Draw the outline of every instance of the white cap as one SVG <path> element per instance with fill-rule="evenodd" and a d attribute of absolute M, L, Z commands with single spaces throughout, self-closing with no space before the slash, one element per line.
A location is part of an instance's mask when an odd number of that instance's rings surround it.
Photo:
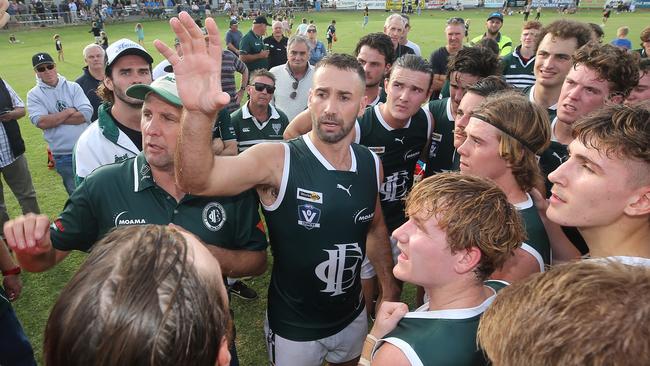
<path fill-rule="evenodd" d="M 106 66 L 107 72 L 110 67 L 119 57 L 127 55 L 137 55 L 143 57 L 149 64 L 153 64 L 153 59 L 149 53 L 139 44 L 129 39 L 123 38 L 111 44 L 106 50 Z"/>

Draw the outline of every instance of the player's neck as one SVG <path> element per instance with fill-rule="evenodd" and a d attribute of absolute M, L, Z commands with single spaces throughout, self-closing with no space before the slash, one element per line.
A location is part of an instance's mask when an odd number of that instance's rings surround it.
<path fill-rule="evenodd" d="M 466 280 L 456 281 L 456 283 L 449 283 L 439 287 L 426 288 L 429 298 L 429 310 L 432 311 L 438 310 L 459 309 L 473 308 L 478 306 L 494 293 L 491 289 L 485 287 L 482 282 L 477 282 L 473 273 L 469 273 L 473 278 Z"/>
<path fill-rule="evenodd" d="M 591 257 L 628 256 L 650 258 L 650 226 L 648 223 L 648 215 L 632 218 L 628 216 L 623 216 L 615 222 L 607 226 L 587 228 L 578 228 L 581 234 L 585 240 L 589 248 Z"/>
<path fill-rule="evenodd" d="M 557 104 L 560 94 L 562 85 L 551 87 L 547 87 L 543 85 L 539 84 L 535 84 L 533 96 L 534 102 L 544 108 L 548 108 L 556 104 Z"/>
<path fill-rule="evenodd" d="M 263 123 L 269 119 L 269 109 L 268 105 L 262 105 L 254 104 L 249 101 L 247 104 L 248 104 L 248 108 L 250 113 L 255 117 L 259 123 Z"/>
<path fill-rule="evenodd" d="M 352 159 L 350 149 L 353 134 L 351 132 L 341 140 L 336 143 L 328 143 L 321 141 L 313 130 L 309 132 L 309 138 L 320 153 L 336 170 L 347 171 L 351 168 Z"/>
<path fill-rule="evenodd" d="M 114 103 L 111 109 L 111 113 L 115 119 L 125 126 L 133 130 L 140 131 L 141 129 L 141 107 L 135 107 L 123 102 L 116 98 Z"/>
<path fill-rule="evenodd" d="M 531 48 L 526 48 L 522 46 L 519 51 L 520 55 L 527 60 L 528 60 L 534 56 L 535 54 L 535 50 Z"/>
<path fill-rule="evenodd" d="M 572 124 L 568 122 L 561 121 L 558 117 L 557 122 L 553 127 L 552 133 L 556 140 L 562 144 L 566 145 L 570 144 L 573 139 Z"/>
<path fill-rule="evenodd" d="M 384 103 L 379 106 L 379 111 L 381 114 L 381 116 L 386 123 L 393 128 L 396 129 L 404 128 L 410 119 L 410 117 L 404 120 L 395 118 L 390 112 L 389 108 L 388 103 Z"/>
<path fill-rule="evenodd" d="M 505 193 L 508 200 L 511 204 L 518 204 L 527 201 L 528 197 L 525 191 L 521 189 L 510 169 L 508 172 L 506 172 L 500 176 L 496 177 L 492 177 L 492 179 L 503 192 Z"/>
<path fill-rule="evenodd" d="M 365 89 L 365 95 L 367 99 L 367 103 L 369 104 L 375 100 L 379 94 L 380 91 L 379 84 L 372 86 L 367 86 Z"/>

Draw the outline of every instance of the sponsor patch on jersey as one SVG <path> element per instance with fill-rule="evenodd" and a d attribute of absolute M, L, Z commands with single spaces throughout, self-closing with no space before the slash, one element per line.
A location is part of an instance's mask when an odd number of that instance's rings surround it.
<path fill-rule="evenodd" d="M 420 155 L 420 151 L 415 150 L 410 150 L 406 152 L 403 157 L 405 162 L 406 161 L 411 160 L 411 159 L 416 158 Z"/>
<path fill-rule="evenodd" d="M 242 132 L 246 133 L 250 132 L 250 129 L 247 127 L 243 127 L 242 130 Z"/>
<path fill-rule="evenodd" d="M 320 192 L 313 191 L 304 189 L 298 187 L 297 190 L 297 197 L 295 198 L 302 200 L 315 203 L 323 203 L 323 194 Z"/>
<path fill-rule="evenodd" d="M 202 220 L 206 228 L 211 231 L 216 232 L 222 228 L 226 221 L 226 213 L 224 207 L 218 202 L 209 202 L 204 208 L 202 212 Z"/>
<path fill-rule="evenodd" d="M 320 228 L 320 219 L 321 211 L 317 208 L 310 204 L 298 205 L 298 224 L 304 227 L 309 230 L 316 228 Z"/>
<path fill-rule="evenodd" d="M 368 147 L 368 149 L 376 154 L 381 154 L 385 153 L 385 147 L 383 146 L 380 146 L 376 147 Z"/>
<path fill-rule="evenodd" d="M 145 219 L 143 218 L 130 218 L 125 215 L 129 212 L 127 211 L 121 211 L 115 216 L 114 223 L 115 227 L 121 226 L 132 225 L 140 225 L 145 224 L 147 223 Z"/>
<path fill-rule="evenodd" d="M 271 124 L 273 131 L 274 129 L 275 134 L 278 135 L 282 126 L 282 124 L 280 123 L 273 123 Z"/>
<path fill-rule="evenodd" d="M 431 135 L 432 140 L 434 141 L 441 142 L 443 137 L 443 135 L 438 133 L 433 132 Z"/>
<path fill-rule="evenodd" d="M 367 207 L 362 209 L 355 213 L 354 218 L 354 223 L 357 224 L 362 223 L 366 223 L 372 221 L 374 217 L 374 211 L 371 212 Z"/>

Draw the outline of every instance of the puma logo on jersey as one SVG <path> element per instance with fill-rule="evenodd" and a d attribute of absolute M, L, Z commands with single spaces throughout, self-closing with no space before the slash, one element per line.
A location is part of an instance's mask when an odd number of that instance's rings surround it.
<path fill-rule="evenodd" d="M 342 190 L 346 192 L 349 196 L 350 198 L 351 196 L 350 190 L 352 185 L 351 185 L 348 187 L 347 188 L 340 184 L 337 184 L 337 188 Z"/>
<path fill-rule="evenodd" d="M 565 162 L 565 158 L 561 156 L 556 152 L 553 152 L 552 155 L 556 157 L 559 161 L 561 165 L 563 163 Z"/>
<path fill-rule="evenodd" d="M 405 137 L 404 135 L 403 137 L 399 138 L 394 138 L 394 141 L 401 142 L 399 143 L 404 144 L 404 141 L 403 141 Z"/>

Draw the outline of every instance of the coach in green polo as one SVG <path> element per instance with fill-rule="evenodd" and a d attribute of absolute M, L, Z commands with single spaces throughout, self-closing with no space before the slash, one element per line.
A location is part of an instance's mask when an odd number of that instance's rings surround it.
<path fill-rule="evenodd" d="M 268 69 L 268 59 L 269 51 L 267 46 L 266 48 L 263 41 L 263 37 L 266 32 L 266 28 L 271 25 L 264 16 L 257 16 L 254 20 L 251 30 L 241 38 L 239 47 L 240 51 L 240 58 L 247 66 L 249 73 L 262 68 Z"/>
<path fill-rule="evenodd" d="M 39 272 L 51 268 L 73 250 L 87 251 L 112 228 L 127 225 L 154 224 L 172 224 L 182 227 L 203 240 L 211 252 L 220 262 L 224 275 L 235 277 L 261 274 L 266 268 L 266 240 L 257 207 L 257 200 L 249 193 L 227 198 L 194 196 L 183 191 L 175 184 L 174 159 L 182 109 L 173 73 L 155 80 L 151 85 L 134 85 L 127 90 L 128 96 L 143 100 L 141 127 L 143 140 L 143 150 L 140 154 L 121 163 L 103 166 L 88 176 L 69 198 L 62 213 L 50 226 L 47 216 L 31 214 L 14 219 L 5 225 L 5 233 L 8 243 L 14 250 L 21 265 L 28 271 Z"/>

